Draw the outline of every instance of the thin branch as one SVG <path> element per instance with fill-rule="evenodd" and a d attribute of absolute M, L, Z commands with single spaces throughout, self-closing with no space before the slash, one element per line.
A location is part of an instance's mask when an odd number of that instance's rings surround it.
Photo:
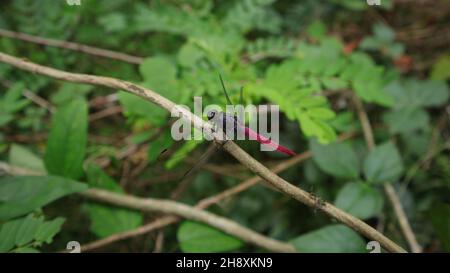
<path fill-rule="evenodd" d="M 213 132 L 211 124 L 203 120 L 191 112 L 149 89 L 140 86 L 126 81 L 113 78 L 83 74 L 71 73 L 40 65 L 18 58 L 0 52 L 0 61 L 14 66 L 18 68 L 38 74 L 45 75 L 57 79 L 71 82 L 97 85 L 124 90 L 144 98 L 150 101 L 172 113 L 178 113 L 180 117 L 184 119 L 201 131 L 209 138 L 219 142 L 224 137 L 218 132 Z M 317 197 L 297 187 L 278 176 L 248 154 L 232 141 L 227 141 L 223 146 L 223 148 L 245 166 L 268 182 L 271 185 L 280 191 L 312 208 L 317 208 Z M 322 202 L 318 209 L 358 232 L 371 239 L 377 241 L 387 250 L 393 252 L 405 252 L 405 250 L 370 226 L 359 219 L 339 209 L 327 202 Z"/>
<path fill-rule="evenodd" d="M 93 113 L 90 115 L 89 116 L 89 121 L 91 122 L 96 121 L 103 118 L 120 113 L 122 113 L 122 107 L 118 105 L 116 106 L 110 107 L 100 111 Z"/>
<path fill-rule="evenodd" d="M 410 225 L 405 212 L 404 211 L 399 198 L 393 187 L 390 183 L 385 183 L 383 186 L 386 194 L 390 202 L 399 221 L 400 226 L 403 233 L 411 249 L 414 253 L 418 253 L 422 252 L 422 248 L 418 243 Z M 360 99 L 356 95 L 352 96 L 355 107 L 363 129 L 364 137 L 368 146 L 369 150 L 375 149 L 375 142 L 372 130 L 369 119 L 362 103 Z"/>
<path fill-rule="evenodd" d="M 92 55 L 118 60 L 133 64 L 139 64 L 143 62 L 144 58 L 130 55 L 119 52 L 114 51 L 86 45 L 78 43 L 71 42 L 60 40 L 44 38 L 23 33 L 11 31 L 10 30 L 0 29 L 0 36 L 15 39 L 47 46 L 57 47 L 86 53 Z"/>
<path fill-rule="evenodd" d="M 23 93 L 23 96 L 27 98 L 36 104 L 47 110 L 52 113 L 56 111 L 55 107 L 49 102 L 28 89 L 24 89 Z M 6 79 L 0 78 L 0 80 L 1 84 L 8 88 L 12 86 L 13 84 L 12 82 Z"/>
<path fill-rule="evenodd" d="M 176 223 L 181 218 L 174 216 L 165 216 L 155 220 L 148 224 L 139 227 L 139 228 L 128 231 L 123 232 L 114 234 L 105 238 L 94 241 L 90 243 L 81 245 L 81 252 L 90 251 L 113 243 L 122 240 L 134 237 L 148 233 L 152 231 L 166 226 L 172 224 Z"/>
<path fill-rule="evenodd" d="M 228 219 L 200 209 L 169 200 L 161 200 L 149 198 L 141 198 L 129 195 L 118 194 L 105 190 L 92 188 L 80 193 L 80 194 L 90 199 L 107 203 L 118 206 L 130 208 L 139 210 L 152 212 L 156 211 L 179 216 L 188 219 L 201 222 L 221 230 L 244 241 L 275 252 L 295 252 L 293 245 L 275 240 L 264 236 L 238 224 Z"/>

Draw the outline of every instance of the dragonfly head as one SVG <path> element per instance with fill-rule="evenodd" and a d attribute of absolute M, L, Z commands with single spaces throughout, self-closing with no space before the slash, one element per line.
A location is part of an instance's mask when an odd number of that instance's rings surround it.
<path fill-rule="evenodd" d="M 216 110 L 211 110 L 207 112 L 207 119 L 210 120 L 214 118 L 218 113 L 218 111 Z"/>

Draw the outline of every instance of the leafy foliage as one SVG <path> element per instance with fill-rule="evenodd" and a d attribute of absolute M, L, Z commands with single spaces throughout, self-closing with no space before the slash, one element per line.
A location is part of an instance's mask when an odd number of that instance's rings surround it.
<path fill-rule="evenodd" d="M 0 225 L 0 252 L 31 253 L 39 252 L 36 248 L 41 246 L 43 243 L 49 244 L 53 241 L 53 237 L 60 231 L 61 227 L 65 220 L 64 218 L 59 217 L 50 221 L 45 221 L 42 216 L 38 217 L 30 213 L 28 216 L 21 218 L 9 221 Z"/>

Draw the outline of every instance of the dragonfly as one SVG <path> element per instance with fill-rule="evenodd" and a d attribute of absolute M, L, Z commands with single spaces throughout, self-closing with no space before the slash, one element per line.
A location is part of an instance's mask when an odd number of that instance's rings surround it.
<path fill-rule="evenodd" d="M 252 140 L 255 140 L 262 144 L 271 146 L 273 150 L 290 156 L 296 156 L 295 152 L 258 133 L 245 125 L 244 121 L 241 121 L 235 113 L 222 112 L 216 109 L 212 109 L 207 112 L 206 117 L 214 126 L 215 130 L 219 129 L 222 130 L 226 137 L 224 141 L 219 145 L 211 145 L 207 150 L 197 161 L 195 165 L 182 176 L 181 181 L 183 179 L 196 170 L 226 143 L 233 136 L 237 136 L 239 132 L 243 132 L 246 137 Z M 234 105 L 231 100 L 226 89 L 222 76 L 219 73 L 219 77 L 223 92 L 229 105 Z M 240 93 L 240 105 L 243 105 L 243 89 L 241 86 Z M 161 152 L 160 156 L 168 151 L 166 149 Z"/>

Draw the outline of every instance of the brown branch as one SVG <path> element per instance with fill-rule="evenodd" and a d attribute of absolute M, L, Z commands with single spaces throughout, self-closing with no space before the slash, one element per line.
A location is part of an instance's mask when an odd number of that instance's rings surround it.
<path fill-rule="evenodd" d="M 114 51 L 86 45 L 83 44 L 53 39 L 49 39 L 18 32 L 10 31 L 11 30 L 0 29 L 0 36 L 15 39 L 47 46 L 57 47 L 86 53 L 92 55 L 118 60 L 133 64 L 139 64 L 143 62 L 144 58 L 130 55 L 119 52 Z"/>
<path fill-rule="evenodd" d="M 218 131 L 216 134 L 212 130 L 212 125 L 189 111 L 151 90 L 126 81 L 113 78 L 83 74 L 71 73 L 40 65 L 18 58 L 0 52 L 0 61 L 24 70 L 66 81 L 104 86 L 112 88 L 124 90 L 148 100 L 170 112 L 179 113 L 179 116 L 192 124 L 206 135 L 219 142 L 221 138 Z M 224 149 L 249 169 L 261 177 L 278 190 L 291 197 L 313 208 L 317 208 L 317 197 L 291 184 L 272 172 L 244 151 L 232 141 L 227 141 L 223 146 Z M 405 252 L 405 250 L 370 226 L 359 219 L 339 209 L 327 202 L 323 202 L 318 208 L 328 215 L 358 232 L 371 239 L 377 241 L 387 250 L 393 252 Z"/>
<path fill-rule="evenodd" d="M 56 111 L 55 107 L 49 102 L 28 89 L 24 89 L 22 95 L 27 98 L 36 104 L 47 110 L 52 113 Z M 4 79 L 0 78 L 0 80 L 1 84 L 8 88 L 12 86 L 13 84 L 12 82 L 6 79 Z"/>
<path fill-rule="evenodd" d="M 403 233 L 412 251 L 419 254 L 422 250 L 421 246 L 418 243 L 410 225 L 405 212 L 404 211 L 399 198 L 393 187 L 390 183 L 383 184 L 384 190 L 390 202 L 399 221 L 400 226 Z M 360 99 L 355 95 L 352 98 L 357 111 L 358 116 L 360 120 L 363 130 L 364 137 L 368 147 L 370 151 L 375 148 L 375 142 L 372 130 L 369 119 L 362 103 Z"/>
<path fill-rule="evenodd" d="M 100 111 L 93 113 L 90 115 L 89 116 L 89 121 L 91 122 L 96 121 L 103 118 L 113 115 L 117 114 L 122 113 L 122 107 L 117 105 L 117 106 L 110 107 Z"/>
<path fill-rule="evenodd" d="M 173 214 L 188 219 L 201 222 L 216 228 L 236 237 L 244 241 L 275 252 L 295 252 L 295 248 L 290 244 L 278 241 L 264 236 L 240 225 L 235 222 L 228 219 L 197 208 L 195 208 L 170 200 L 161 200 L 149 198 L 141 198 L 129 195 L 119 194 L 104 190 L 92 188 L 80 193 L 80 194 L 90 199 L 115 205 L 139 210 L 152 212 L 156 211 L 168 214 Z"/>

